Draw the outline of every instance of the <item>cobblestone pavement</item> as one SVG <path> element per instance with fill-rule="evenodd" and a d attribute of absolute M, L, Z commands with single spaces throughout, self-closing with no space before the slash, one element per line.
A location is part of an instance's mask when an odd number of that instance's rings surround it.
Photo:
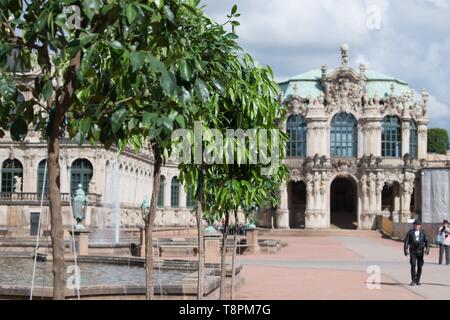
<path fill-rule="evenodd" d="M 312 231 L 294 230 L 281 232 L 265 232 L 260 238 L 280 239 L 288 244 L 276 255 L 239 256 L 238 263 L 245 265 L 242 274 L 245 280 L 244 284 L 237 293 L 237 299 L 313 299 L 374 300 L 385 299 L 389 300 L 408 299 L 450 299 L 450 266 L 438 265 L 438 248 L 433 248 L 429 256 L 426 255 L 421 287 L 410 287 L 409 257 L 404 257 L 402 243 L 385 239 L 376 231 L 343 231 L 339 230 L 321 231 Z M 366 269 L 371 266 L 378 266 L 381 271 L 381 285 L 379 290 L 370 290 L 367 286 L 369 275 Z"/>

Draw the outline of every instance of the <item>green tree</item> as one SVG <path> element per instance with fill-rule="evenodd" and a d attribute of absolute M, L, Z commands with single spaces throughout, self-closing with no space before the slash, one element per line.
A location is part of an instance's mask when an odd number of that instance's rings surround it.
<path fill-rule="evenodd" d="M 147 142 L 153 152 L 154 168 L 151 208 L 146 221 L 146 267 L 147 299 L 153 298 L 153 274 L 152 233 L 160 182 L 160 167 L 170 152 L 170 134 L 174 129 L 185 127 L 190 112 L 195 113 L 199 102 L 208 103 L 211 90 L 221 90 L 220 79 L 213 79 L 205 70 L 216 62 L 209 54 L 214 47 L 212 43 L 210 49 L 201 51 L 196 49 L 199 42 L 204 43 L 203 36 L 222 42 L 225 55 L 227 45 L 235 47 L 235 35 L 224 32 L 223 27 L 207 19 L 199 7 L 199 0 L 170 0 L 124 1 L 112 0 L 105 2 L 97 0 L 31 1 L 23 8 L 21 0 L 5 0 L 0 2 L 0 61 L 4 61 L 16 49 L 18 53 L 14 61 L 21 70 L 34 66 L 42 71 L 33 87 L 33 99 L 23 102 L 17 102 L 18 91 L 15 84 L 18 73 L 11 73 L 3 63 L 0 90 L 2 105 L 0 123 L 3 129 L 10 129 L 14 138 L 23 139 L 31 125 L 48 137 L 49 192 L 52 234 L 54 289 L 54 299 L 64 299 L 65 274 L 64 265 L 64 246 L 61 213 L 59 146 L 64 118 L 68 118 L 68 131 L 71 138 L 81 144 L 86 139 L 94 144 L 99 142 L 107 148 L 117 145 L 121 151 L 131 144 L 137 151 Z M 80 16 L 76 17 L 65 12 L 69 5 L 80 7 Z"/>
<path fill-rule="evenodd" d="M 180 165 L 182 182 L 187 185 L 197 185 L 197 213 L 198 225 L 201 226 L 202 218 L 209 220 L 216 220 L 225 219 L 224 234 L 222 240 L 221 283 L 220 298 L 224 299 L 225 277 L 225 256 L 230 214 L 234 214 L 236 219 L 239 208 L 252 208 L 265 201 L 275 204 L 279 201 L 277 191 L 286 173 L 286 169 L 281 163 L 284 153 L 286 136 L 279 131 L 276 123 L 284 114 L 284 108 L 277 100 L 278 88 L 274 80 L 270 68 L 264 68 L 254 63 L 253 59 L 247 53 L 229 60 L 229 69 L 233 70 L 225 81 L 224 94 L 218 97 L 218 105 L 201 118 L 203 129 L 203 149 L 219 152 L 224 160 L 224 164 L 196 164 L 192 161 Z M 244 130 L 257 129 L 274 130 L 279 136 L 278 141 L 269 138 L 265 149 L 250 149 L 250 137 L 246 137 L 244 152 L 240 153 L 239 150 L 242 146 L 242 140 L 236 137 L 225 142 L 225 148 L 220 151 L 215 150 L 217 142 L 212 134 L 207 134 L 209 128 L 213 128 L 221 133 L 225 137 L 228 129 L 240 129 Z M 265 175 L 265 169 L 269 169 L 270 164 L 263 162 L 251 162 L 252 156 L 261 159 L 264 154 L 277 159 L 269 175 Z M 227 149 L 234 150 L 232 158 L 228 158 Z M 256 136 L 255 139 L 264 146 L 264 141 Z M 199 267 L 199 279 L 202 271 Z M 199 265 L 201 262 L 201 255 L 199 255 Z M 200 235 L 199 244 L 203 240 Z"/>
<path fill-rule="evenodd" d="M 446 154 L 449 146 L 449 136 L 447 130 L 438 128 L 433 128 L 428 130 L 428 152 L 434 153 L 445 154 Z"/>
<path fill-rule="evenodd" d="M 53 262 L 53 299 L 63 299 L 65 284 L 64 249 L 63 229 L 61 211 L 60 178 L 60 168 L 59 159 L 61 134 L 65 134 L 62 127 L 66 114 L 77 98 L 76 96 L 79 85 L 78 77 L 85 49 L 94 45 L 83 29 L 95 34 L 103 34 L 109 26 L 119 19 L 121 15 L 111 10 L 114 6 L 108 6 L 100 12 L 100 1 L 94 1 L 57 1 L 28 1 L 25 6 L 22 0 L 5 0 L 0 2 L 0 61 L 4 61 L 1 67 L 0 93 L 2 100 L 1 124 L 3 129 L 10 129 L 12 138 L 18 140 L 24 139 L 28 131 L 28 127 L 32 125 L 48 139 L 48 172 L 49 202 L 51 217 L 51 231 Z M 33 94 L 33 98 L 26 101 L 19 101 L 16 96 L 20 95 L 15 83 L 23 75 L 23 71 L 33 68 L 41 72 L 32 87 L 28 88 Z M 68 5 L 77 5 L 83 7 L 80 28 L 70 28 L 65 10 Z M 13 57 L 15 66 L 11 69 L 5 64 L 7 57 Z"/>
<path fill-rule="evenodd" d="M 237 57 L 236 35 L 225 30 L 224 26 L 216 23 L 206 17 L 198 7 L 199 1 L 188 1 L 175 0 L 167 2 L 161 8 L 155 3 L 151 8 L 151 18 L 138 14 L 133 23 L 127 25 L 127 32 L 123 32 L 120 28 L 112 30 L 109 36 L 116 40 L 115 46 L 106 46 L 101 49 L 101 57 L 97 56 L 99 49 L 87 54 L 86 65 L 82 64 L 83 76 L 81 80 L 84 89 L 79 92 L 78 99 L 72 112 L 71 135 L 82 140 L 86 138 L 93 143 L 99 141 L 107 148 L 115 143 L 121 150 L 130 144 L 138 151 L 144 143 L 149 143 L 154 159 L 153 184 L 149 214 L 146 220 L 146 255 L 147 299 L 153 298 L 153 274 L 152 233 L 156 211 L 157 198 L 160 187 L 160 169 L 163 162 L 167 160 L 172 148 L 171 134 L 174 130 L 191 127 L 200 114 L 213 115 L 212 111 L 218 108 L 220 98 L 224 93 L 224 84 L 235 72 L 228 59 Z M 233 27 L 236 23 L 231 20 L 232 13 L 229 22 Z M 148 34 L 143 30 L 153 30 Z"/>

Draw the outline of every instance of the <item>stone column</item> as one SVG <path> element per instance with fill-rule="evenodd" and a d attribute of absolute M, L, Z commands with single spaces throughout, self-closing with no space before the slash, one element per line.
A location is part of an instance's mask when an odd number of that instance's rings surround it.
<path fill-rule="evenodd" d="M 287 184 L 285 181 L 280 187 L 280 205 L 276 212 L 276 222 L 275 224 L 277 229 L 289 229 L 289 220 L 288 201 L 288 197 Z"/>
<path fill-rule="evenodd" d="M 180 209 L 186 209 L 186 205 L 187 199 L 186 200 L 187 195 L 182 184 L 181 185 L 181 181 L 180 183 L 180 187 L 179 200 Z"/>
<path fill-rule="evenodd" d="M 370 155 L 377 157 L 381 156 L 381 123 L 379 119 L 372 117 L 365 119 L 362 129 L 362 140 L 358 140 L 358 144 L 362 144 L 362 149 L 363 155 L 369 156 Z"/>
<path fill-rule="evenodd" d="M 313 184 L 313 177 L 311 174 L 307 174 L 306 179 L 306 189 L 307 193 L 306 202 L 306 210 L 307 212 L 313 210 L 314 208 L 314 203 Z"/>
<path fill-rule="evenodd" d="M 61 193 L 69 193 L 70 191 L 70 168 L 68 168 L 71 162 L 70 159 L 65 157 L 66 156 L 61 156 L 60 159 L 60 175 Z"/>
<path fill-rule="evenodd" d="M 221 235 L 205 235 L 204 238 L 204 260 L 205 264 L 218 263 L 220 263 L 221 256 L 220 252 L 221 240 Z"/>
<path fill-rule="evenodd" d="M 374 213 L 376 210 L 376 176 L 372 173 L 370 173 L 369 176 L 369 205 L 368 212 L 370 213 Z"/>
<path fill-rule="evenodd" d="M 89 231 L 87 230 L 76 230 L 72 233 L 71 229 L 69 232 L 72 236 L 76 237 L 75 238 L 75 245 L 77 254 L 81 256 L 82 255 L 88 255 L 88 247 Z M 70 243 L 71 252 L 73 252 L 73 243 L 71 240 Z"/>
<path fill-rule="evenodd" d="M 362 158 L 364 154 L 366 154 L 365 150 L 366 146 L 365 136 L 364 131 L 364 127 L 360 124 L 358 124 L 358 136 L 357 134 L 358 139 L 357 152 L 358 158 Z"/>
<path fill-rule="evenodd" d="M 35 192 L 35 191 L 37 187 L 37 179 L 35 179 L 35 175 L 37 175 L 37 163 L 35 167 L 33 164 L 34 157 L 29 155 L 26 153 L 23 157 L 23 162 L 24 160 L 23 167 L 22 189 L 22 192 Z"/>
<path fill-rule="evenodd" d="M 427 140 L 428 142 L 427 135 L 428 129 L 427 124 L 428 126 L 428 121 L 423 119 L 418 121 L 417 126 L 418 124 L 418 158 L 419 160 L 423 159 L 427 159 Z"/>
<path fill-rule="evenodd" d="M 410 119 L 406 118 L 403 118 L 402 121 L 402 157 L 407 154 L 410 154 L 410 131 L 411 127 L 410 123 Z"/>
<path fill-rule="evenodd" d="M 172 178 L 174 177 L 166 175 L 166 178 L 164 188 L 164 208 L 170 208 L 171 206 L 171 188 Z"/>
<path fill-rule="evenodd" d="M 247 253 L 253 255 L 259 254 L 260 252 L 260 247 L 258 241 L 258 231 L 255 229 L 249 229 L 251 230 L 247 230 L 246 235 L 248 248 Z"/>
<path fill-rule="evenodd" d="M 374 122 L 371 122 L 369 127 L 368 130 L 368 154 L 366 155 L 371 155 L 371 154 L 376 157 L 380 157 L 381 155 L 381 123 L 378 121 Z"/>
<path fill-rule="evenodd" d="M 367 175 L 364 174 L 361 178 L 360 181 L 361 188 L 362 204 L 362 212 L 365 213 L 368 211 L 369 204 L 368 201 L 368 193 L 369 191 L 367 183 Z"/>
<path fill-rule="evenodd" d="M 407 172 L 406 171 L 404 180 L 401 189 L 401 209 L 400 213 L 401 221 L 403 222 L 407 222 L 411 217 L 410 205 L 411 201 L 411 197 L 414 191 L 415 174 L 411 172 Z"/>
<path fill-rule="evenodd" d="M 313 157 L 317 154 L 322 155 L 329 157 L 330 153 L 330 148 L 328 136 L 329 136 L 329 132 L 326 121 L 319 121 L 313 120 L 308 123 L 307 146 L 307 156 Z"/>
<path fill-rule="evenodd" d="M 384 175 L 381 173 L 380 172 L 377 176 L 377 181 L 376 190 L 377 194 L 376 213 L 377 215 L 381 215 L 382 213 L 382 192 L 384 188 L 385 183 L 384 179 Z"/>

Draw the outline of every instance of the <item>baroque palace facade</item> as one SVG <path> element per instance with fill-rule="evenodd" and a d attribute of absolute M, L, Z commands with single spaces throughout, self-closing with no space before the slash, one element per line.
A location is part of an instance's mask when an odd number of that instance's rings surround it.
<path fill-rule="evenodd" d="M 281 203 L 279 208 L 259 211 L 259 226 L 281 228 L 331 228 L 329 227 L 372 229 L 376 227 L 377 216 L 385 216 L 396 222 L 406 222 L 413 217 L 420 215 L 420 170 L 427 166 L 427 111 L 429 95 L 424 89 L 419 96 L 402 81 L 371 70 L 362 65 L 356 70 L 349 66 L 349 48 L 344 44 L 341 48 L 342 65 L 332 70 L 325 65 L 320 69 L 309 71 L 280 84 L 283 100 L 289 110 L 284 125 L 289 138 L 286 163 L 290 171 L 289 182 L 281 188 Z"/>

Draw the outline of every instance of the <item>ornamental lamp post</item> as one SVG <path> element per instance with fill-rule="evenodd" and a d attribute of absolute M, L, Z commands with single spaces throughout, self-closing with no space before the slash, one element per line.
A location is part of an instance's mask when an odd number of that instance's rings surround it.
<path fill-rule="evenodd" d="M 144 223 L 144 227 L 149 213 L 150 205 L 150 200 L 148 196 L 145 196 L 145 197 L 141 205 L 142 219 L 143 217 Z"/>
<path fill-rule="evenodd" d="M 139 226 L 140 228 L 140 239 L 139 256 L 144 258 L 145 254 L 145 228 L 146 222 L 148 218 L 150 207 L 150 200 L 148 196 L 146 196 L 143 201 L 141 205 L 141 209 L 143 221 L 144 221 L 143 225 Z"/>
<path fill-rule="evenodd" d="M 77 225 L 75 227 L 76 230 L 85 230 L 86 228 L 82 223 L 86 216 L 87 202 L 87 198 L 83 189 L 82 184 L 79 184 L 76 193 L 75 198 L 74 196 L 72 207 L 73 205 L 73 213 L 74 219 L 77 221 Z"/>

